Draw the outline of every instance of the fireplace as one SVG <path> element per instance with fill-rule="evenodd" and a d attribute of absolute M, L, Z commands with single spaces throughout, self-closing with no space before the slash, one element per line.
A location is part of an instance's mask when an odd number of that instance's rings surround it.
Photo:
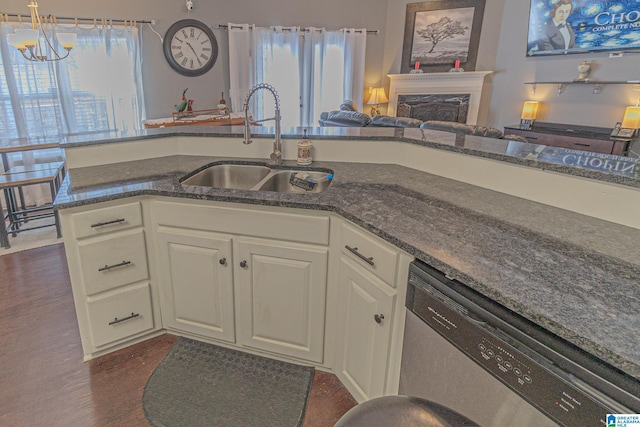
<path fill-rule="evenodd" d="M 388 75 L 391 81 L 389 93 L 389 115 L 401 117 L 413 117 L 424 121 L 429 120 L 435 120 L 450 121 L 476 125 L 481 101 L 484 79 L 492 71 L 431 73 L 411 74 L 400 74 Z"/>
<path fill-rule="evenodd" d="M 430 120 L 447 121 L 462 123 L 467 123 L 470 94 L 448 94 L 446 95 L 399 95 L 397 103 L 396 114 L 397 117 L 408 117 L 426 121 Z"/>

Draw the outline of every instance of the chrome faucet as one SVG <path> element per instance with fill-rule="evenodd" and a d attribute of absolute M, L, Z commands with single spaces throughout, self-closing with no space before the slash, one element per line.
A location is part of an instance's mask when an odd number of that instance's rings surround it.
<path fill-rule="evenodd" d="M 261 83 L 254 86 L 245 97 L 243 108 L 245 114 L 244 129 L 244 137 L 243 144 L 252 144 L 249 117 L 249 101 L 255 92 L 260 89 L 266 89 L 274 96 L 275 106 L 275 110 L 274 117 L 253 121 L 254 123 L 258 123 L 273 120 L 275 121 L 275 137 L 273 149 L 273 153 L 269 156 L 274 163 L 278 164 L 282 163 L 281 127 L 280 103 L 279 96 L 273 86 L 265 83 Z"/>

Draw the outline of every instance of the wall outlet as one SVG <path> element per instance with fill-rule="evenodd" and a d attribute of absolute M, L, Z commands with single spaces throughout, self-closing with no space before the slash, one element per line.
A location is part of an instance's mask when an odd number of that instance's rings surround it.
<path fill-rule="evenodd" d="M 625 52 L 612 52 L 610 53 L 609 54 L 609 58 L 619 58 L 623 57 L 624 53 Z"/>

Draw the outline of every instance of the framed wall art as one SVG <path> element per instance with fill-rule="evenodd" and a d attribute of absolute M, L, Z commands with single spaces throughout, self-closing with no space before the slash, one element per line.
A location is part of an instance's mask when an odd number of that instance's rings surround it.
<path fill-rule="evenodd" d="M 453 67 L 456 60 L 460 61 L 460 67 L 468 71 L 475 70 L 476 60 L 484 12 L 485 0 L 434 0 L 424 2 L 407 4 L 405 28 L 401 69 L 401 74 L 417 68 L 415 63 L 419 62 L 419 68 L 425 72 L 443 72 L 448 71 Z"/>
<path fill-rule="evenodd" d="M 640 8 L 637 0 L 534 0 L 530 4 L 527 56 L 552 55 L 560 55 L 576 53 L 634 50 L 640 49 Z"/>

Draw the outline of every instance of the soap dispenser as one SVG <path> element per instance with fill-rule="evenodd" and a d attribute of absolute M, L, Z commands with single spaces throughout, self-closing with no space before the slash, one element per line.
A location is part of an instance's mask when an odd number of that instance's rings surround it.
<path fill-rule="evenodd" d="M 312 142 L 308 138 L 307 134 L 308 130 L 304 128 L 303 134 L 304 132 L 303 140 L 297 143 L 297 147 L 298 149 L 297 154 L 297 164 L 302 165 L 310 165 L 312 162 Z"/>

